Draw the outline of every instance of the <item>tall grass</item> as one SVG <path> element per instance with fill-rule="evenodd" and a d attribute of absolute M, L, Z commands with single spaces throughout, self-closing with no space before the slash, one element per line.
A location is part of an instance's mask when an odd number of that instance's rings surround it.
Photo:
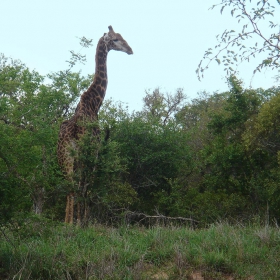
<path fill-rule="evenodd" d="M 205 279 L 280 279 L 280 231 L 277 227 L 237 226 L 230 226 L 226 224 L 218 224 L 205 229 L 194 230 L 186 227 L 156 227 L 150 228 L 130 227 L 111 228 L 97 225 L 84 229 L 37 220 L 14 228 L 3 228 L 5 235 L 1 234 L 0 251 L 0 279 L 53 279 L 164 279 L 195 279 L 195 275 L 199 275 Z"/>

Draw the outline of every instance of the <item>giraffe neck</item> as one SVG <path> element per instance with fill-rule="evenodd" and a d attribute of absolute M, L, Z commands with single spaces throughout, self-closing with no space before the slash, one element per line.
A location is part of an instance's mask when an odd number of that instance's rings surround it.
<path fill-rule="evenodd" d="M 107 87 L 107 64 L 106 66 L 108 50 L 102 36 L 99 41 L 96 50 L 96 54 L 95 58 L 96 64 L 94 79 L 87 91 L 82 94 L 80 102 L 80 107 L 83 111 L 84 114 L 97 116 L 100 107 L 104 99 Z"/>

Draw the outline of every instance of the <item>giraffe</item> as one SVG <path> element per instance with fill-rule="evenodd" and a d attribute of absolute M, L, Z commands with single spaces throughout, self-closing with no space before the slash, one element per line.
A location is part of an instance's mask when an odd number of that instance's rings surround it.
<path fill-rule="evenodd" d="M 57 149 L 58 162 L 67 180 L 74 182 L 73 181 L 73 176 L 76 170 L 77 165 L 74 160 L 73 151 L 78 149 L 77 141 L 84 135 L 86 128 L 81 124 L 85 121 L 94 122 L 98 120 L 98 113 L 104 99 L 108 82 L 107 73 L 107 68 L 106 64 L 108 52 L 111 50 L 121 51 L 129 54 L 133 54 L 132 49 L 119 33 L 115 33 L 112 26 L 108 26 L 109 32 L 104 34 L 99 40 L 97 45 L 95 59 L 96 65 L 94 78 L 92 83 L 87 90 L 81 95 L 80 100 L 73 116 L 68 120 L 63 121 L 60 127 L 59 137 Z M 65 219 L 65 223 L 73 224 L 74 208 L 74 202 L 75 192 L 73 191 L 67 195 Z M 99 138 L 99 130 L 97 126 L 92 132 L 94 137 Z M 79 208 L 78 210 L 78 216 L 79 214 Z"/>

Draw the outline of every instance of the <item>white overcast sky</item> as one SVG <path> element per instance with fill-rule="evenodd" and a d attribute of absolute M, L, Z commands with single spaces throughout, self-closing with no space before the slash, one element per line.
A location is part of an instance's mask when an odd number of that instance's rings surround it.
<path fill-rule="evenodd" d="M 66 60 L 70 58 L 70 49 L 77 52 L 81 49 L 78 37 L 84 37 L 93 39 L 93 47 L 80 51 L 87 56 L 87 64 L 75 66 L 74 71 L 81 70 L 84 75 L 94 73 L 95 67 L 94 57 L 96 45 L 99 39 L 108 29 L 108 25 L 112 25 L 115 31 L 122 34 L 134 51 L 133 55 L 111 51 L 108 57 L 108 74 L 109 82 L 106 97 L 126 103 L 130 110 L 138 110 L 142 108 L 142 101 L 146 90 L 160 87 L 163 92 L 175 92 L 177 88 L 183 88 L 187 96 L 191 99 L 196 97 L 198 92 L 205 90 L 211 93 L 215 91 L 224 91 L 228 89 L 223 71 L 223 67 L 213 64 L 205 74 L 205 78 L 199 83 L 195 73 L 198 64 L 207 48 L 215 46 L 216 42 L 215 37 L 226 29 L 236 29 L 241 28 L 231 16 L 229 10 L 220 15 L 219 9 L 208 10 L 210 6 L 219 2 L 219 0 L 137 0 L 35 0 L 0 0 L 0 52 L 15 59 L 19 59 L 32 70 L 34 69 L 43 75 L 61 70 L 67 69 Z M 266 88 L 274 85 L 274 77 L 277 72 L 266 71 L 255 76 L 252 82 L 253 88 L 262 87 Z M 244 82 L 245 86 L 249 86 L 256 62 L 244 63 L 240 69 L 240 77 Z M 280 10 L 276 0 L 271 2 Z M 276 16 L 274 20 L 279 23 L 280 16 Z"/>

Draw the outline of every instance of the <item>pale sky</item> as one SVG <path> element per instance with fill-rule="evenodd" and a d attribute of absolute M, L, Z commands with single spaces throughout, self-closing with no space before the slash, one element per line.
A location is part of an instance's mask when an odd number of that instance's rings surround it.
<path fill-rule="evenodd" d="M 108 30 L 108 26 L 112 25 L 115 31 L 121 34 L 134 51 L 133 55 L 112 51 L 108 54 L 108 86 L 106 98 L 126 103 L 130 110 L 140 110 L 143 104 L 142 100 L 146 90 L 160 87 L 163 92 L 175 92 L 177 88 L 183 88 L 186 95 L 191 99 L 196 97 L 198 92 L 206 90 L 211 93 L 215 91 L 221 92 L 228 89 L 222 66 L 218 66 L 214 63 L 205 74 L 205 78 L 200 83 L 196 76 L 195 70 L 205 51 L 209 47 L 214 47 L 216 43 L 216 35 L 221 33 L 226 29 L 237 29 L 238 25 L 227 10 L 221 16 L 219 9 L 207 10 L 211 6 L 220 0 L 197 0 L 193 1 L 183 0 L 87 0 L 0 0 L 1 15 L 0 20 L 0 52 L 6 56 L 21 60 L 28 67 L 37 71 L 42 75 L 68 68 L 66 61 L 70 58 L 70 50 L 77 52 L 81 49 L 78 37 L 84 36 L 93 40 L 93 47 L 80 51 L 87 56 L 87 63 L 83 65 L 79 64 L 72 70 L 77 71 L 81 70 L 84 75 L 93 74 L 95 69 L 95 51 L 98 40 Z M 274 76 L 278 73 L 267 70 L 255 76 L 252 82 L 252 87 L 262 87 L 266 88 L 274 85 Z M 245 86 L 249 86 L 252 76 L 252 72 L 258 61 L 249 63 L 244 63 L 240 69 L 240 78 L 244 79 Z M 275 21 L 280 18 L 276 16 Z"/>

